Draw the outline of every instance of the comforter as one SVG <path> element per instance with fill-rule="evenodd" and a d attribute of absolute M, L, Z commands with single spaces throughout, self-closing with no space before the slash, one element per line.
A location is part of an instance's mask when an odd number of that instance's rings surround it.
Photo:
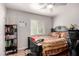
<path fill-rule="evenodd" d="M 41 42 L 36 45 L 40 46 L 41 44 L 42 47 L 42 51 L 43 49 L 42 54 L 45 55 L 55 55 L 60 53 L 68 49 L 67 40 L 66 36 L 68 36 L 66 34 L 68 33 L 64 32 L 60 33 L 62 32 L 55 32 L 54 31 L 53 36 L 39 36 L 41 35 L 37 36 L 32 36 L 32 41 L 35 42 L 38 40 L 43 39 L 44 39 L 43 42 Z M 59 35 L 59 34 L 62 34 L 60 38 Z"/>
<path fill-rule="evenodd" d="M 68 46 L 67 48 L 68 44 L 67 46 L 67 40 L 64 38 L 57 38 L 59 39 L 54 38 L 56 39 L 52 38 L 49 40 L 50 39 L 44 40 L 43 44 L 42 42 L 43 53 L 42 51 L 43 55 L 55 55 L 64 51 L 67 50 Z"/>

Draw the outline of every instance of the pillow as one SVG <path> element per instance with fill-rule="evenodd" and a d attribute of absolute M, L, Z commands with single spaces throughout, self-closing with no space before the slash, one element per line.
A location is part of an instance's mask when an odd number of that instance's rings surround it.
<path fill-rule="evenodd" d="M 60 32 L 60 37 L 63 38 L 67 38 L 68 33 L 66 32 Z"/>
<path fill-rule="evenodd" d="M 35 43 L 35 38 L 31 38 L 33 43 L 34 41 Z"/>
<path fill-rule="evenodd" d="M 31 37 L 33 42 L 34 42 L 38 40 L 40 36 L 36 35 Z"/>
<path fill-rule="evenodd" d="M 40 41 L 38 40 L 43 39 L 43 36 L 39 35 L 35 35 L 31 37 L 33 42 Z"/>
<path fill-rule="evenodd" d="M 59 32 L 54 32 L 50 33 L 50 37 L 51 36 L 55 38 L 59 38 L 60 36 Z"/>

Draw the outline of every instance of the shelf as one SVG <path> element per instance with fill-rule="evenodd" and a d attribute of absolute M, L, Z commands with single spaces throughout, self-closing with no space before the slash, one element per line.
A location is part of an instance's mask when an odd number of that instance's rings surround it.
<path fill-rule="evenodd" d="M 10 33 L 6 32 L 5 35 L 14 35 L 14 33 Z M 16 33 L 16 32 L 15 31 L 15 33 Z"/>
<path fill-rule="evenodd" d="M 9 47 L 5 47 L 5 50 L 8 51 L 12 50 L 16 50 L 17 46 L 11 46 Z"/>
<path fill-rule="evenodd" d="M 6 44 L 5 51 L 6 55 L 12 53 L 17 52 L 17 25 L 15 24 L 13 25 L 5 25 L 5 40 Z"/>
<path fill-rule="evenodd" d="M 11 54 L 17 53 L 17 50 L 13 51 L 7 51 L 6 54 L 7 56 Z"/>
<path fill-rule="evenodd" d="M 15 38 L 11 39 L 5 39 L 6 41 L 13 40 L 17 39 L 18 38 Z"/>

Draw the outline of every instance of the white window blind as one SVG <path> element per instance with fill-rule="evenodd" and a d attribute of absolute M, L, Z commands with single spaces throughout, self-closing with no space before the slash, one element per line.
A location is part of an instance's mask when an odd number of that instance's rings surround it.
<path fill-rule="evenodd" d="M 40 35 L 44 34 L 45 30 L 44 29 L 44 23 L 42 21 L 38 20 L 31 20 L 31 35 L 37 35 L 42 34 Z"/>

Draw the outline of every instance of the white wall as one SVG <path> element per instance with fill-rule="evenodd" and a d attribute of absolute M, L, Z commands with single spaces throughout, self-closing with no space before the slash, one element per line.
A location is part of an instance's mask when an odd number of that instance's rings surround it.
<path fill-rule="evenodd" d="M 57 16 L 54 20 L 52 18 L 53 27 L 59 26 L 60 25 L 64 25 L 68 27 L 71 25 L 69 24 L 75 24 L 79 25 L 79 4 L 70 4 L 66 6 L 65 6 L 60 9 L 60 11 Z M 59 12 L 59 9 L 58 10 Z"/>
<path fill-rule="evenodd" d="M 4 30 L 5 18 L 5 11 L 6 13 L 5 8 L 3 4 L 0 4 L 0 56 L 6 55 L 5 54 L 5 38 L 4 40 L 5 36 L 4 38 L 5 34 L 4 36 Z"/>
<path fill-rule="evenodd" d="M 24 27 L 20 27 L 18 26 L 18 49 L 23 49 L 29 47 L 27 45 L 28 41 L 27 43 L 27 37 L 30 36 L 30 21 L 31 19 L 42 20 L 44 22 L 45 26 L 45 30 L 46 34 L 49 33 L 52 26 L 51 25 L 51 19 L 48 17 L 38 15 L 32 14 L 25 12 L 15 10 L 9 9 L 7 9 L 6 23 L 7 24 L 17 24 L 18 25 L 19 21 L 24 20 L 27 24 L 28 25 Z M 40 26 L 41 26 L 41 25 L 40 24 Z"/>

